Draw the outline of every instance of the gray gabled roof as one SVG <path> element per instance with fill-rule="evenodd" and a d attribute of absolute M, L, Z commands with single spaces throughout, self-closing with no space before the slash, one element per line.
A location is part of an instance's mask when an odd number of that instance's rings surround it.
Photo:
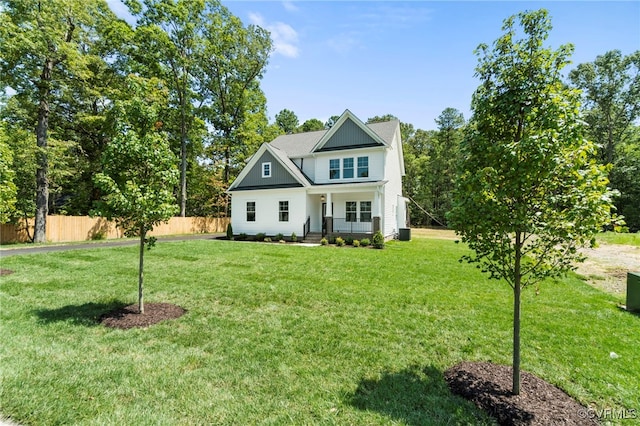
<path fill-rule="evenodd" d="M 310 154 L 316 145 L 325 135 L 330 130 L 324 130 L 320 131 L 309 132 L 287 135 L 282 135 L 273 140 L 270 145 L 280 150 L 284 151 L 289 158 L 299 158 Z M 379 136 L 386 144 L 391 145 L 394 136 L 399 123 L 398 119 L 387 122 L 367 124 L 366 126 Z"/>

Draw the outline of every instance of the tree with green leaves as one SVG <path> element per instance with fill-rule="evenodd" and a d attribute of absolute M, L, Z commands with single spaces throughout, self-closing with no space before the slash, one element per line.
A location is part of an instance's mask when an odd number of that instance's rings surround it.
<path fill-rule="evenodd" d="M 201 85 L 205 98 L 201 109 L 207 122 L 212 125 L 215 133 L 216 148 L 224 154 L 224 166 L 223 183 L 228 184 L 231 179 L 231 170 L 238 157 L 246 155 L 248 145 L 240 137 L 240 131 L 244 123 L 251 114 L 266 114 L 266 100 L 259 84 L 264 73 L 272 48 L 272 43 L 268 32 L 259 26 L 251 25 L 245 27 L 240 19 L 232 14 L 225 7 L 220 7 L 216 14 L 209 17 L 204 29 L 205 39 L 203 57 L 201 61 L 202 70 Z"/>
<path fill-rule="evenodd" d="M 24 103 L 30 103 L 38 150 L 36 152 L 36 200 L 34 242 L 44 242 L 46 234 L 46 221 L 49 205 L 49 179 L 50 167 L 48 153 L 49 125 L 52 103 L 65 89 L 65 83 L 72 79 L 81 79 L 89 72 L 86 47 L 95 35 L 96 26 L 101 18 L 112 13 L 104 0 L 53 0 L 47 1 L 19 0 L 13 1 L 1 0 L 2 12 L 0 16 L 0 66 L 0 83 L 3 89 L 10 86 Z"/>
<path fill-rule="evenodd" d="M 297 128 L 299 124 L 299 120 L 296 114 L 292 110 L 284 109 L 275 115 L 275 122 L 282 130 L 286 134 L 291 134 L 295 133 Z"/>
<path fill-rule="evenodd" d="M 164 106 L 161 85 L 157 80 L 148 82 L 143 79 L 131 77 L 130 82 L 131 100 L 117 102 L 112 111 L 115 135 L 106 148 L 103 155 L 103 171 L 95 176 L 96 183 L 104 193 L 103 201 L 98 204 L 95 213 L 112 220 L 130 236 L 136 235 L 140 238 L 138 283 L 139 295 L 139 312 L 144 314 L 143 279 L 145 244 L 149 248 L 155 243 L 155 239 L 146 237 L 155 225 L 168 221 L 177 211 L 173 189 L 178 181 L 177 159 L 170 148 L 167 136 L 161 129 L 160 109 Z"/>
<path fill-rule="evenodd" d="M 542 10 L 520 13 L 505 20 L 502 29 L 505 33 L 490 47 L 482 43 L 476 51 L 479 61 L 476 72 L 481 82 L 472 99 L 472 117 L 461 146 L 462 161 L 449 223 L 474 253 L 463 258 L 475 264 L 491 278 L 505 280 L 513 290 L 513 394 L 520 393 L 520 300 L 522 290 L 551 277 L 556 277 L 573 268 L 573 262 L 583 260 L 578 248 L 595 244 L 595 236 L 611 218 L 611 193 L 607 186 L 606 167 L 596 163 L 593 156 L 597 147 L 585 139 L 585 129 L 579 114 L 580 97 L 578 91 L 569 89 L 561 80 L 561 71 L 568 63 L 573 46 L 564 44 L 557 51 L 543 46 L 552 27 L 547 11 Z"/>
<path fill-rule="evenodd" d="M 321 130 L 325 130 L 325 126 L 324 125 L 319 119 L 313 118 L 305 121 L 300 127 L 300 131 L 303 132 L 309 132 Z"/>
<path fill-rule="evenodd" d="M 614 50 L 597 57 L 594 62 L 580 64 L 569 74 L 571 82 L 582 91 L 585 120 L 589 125 L 588 134 L 599 146 L 599 159 L 604 164 L 613 164 L 610 176 L 612 187 L 620 191 L 621 196 L 617 198 L 615 203 L 619 213 L 623 215 L 629 228 L 634 231 L 640 229 L 640 211 L 637 195 L 640 191 L 639 169 L 635 153 L 640 150 L 636 123 L 640 115 L 640 50 L 624 57 L 619 50 Z"/>
<path fill-rule="evenodd" d="M 5 125 L 0 121 L 0 224 L 8 222 L 15 208 L 17 191 L 17 188 L 14 182 L 15 177 L 15 173 L 13 169 L 13 154 L 11 149 L 6 140 Z"/>

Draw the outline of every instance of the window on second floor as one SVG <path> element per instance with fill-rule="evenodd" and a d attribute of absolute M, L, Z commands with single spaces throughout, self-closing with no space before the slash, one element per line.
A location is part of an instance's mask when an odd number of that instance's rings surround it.
<path fill-rule="evenodd" d="M 369 166 L 368 157 L 358 157 L 357 160 L 357 176 L 358 178 L 367 177 L 369 176 Z"/>
<path fill-rule="evenodd" d="M 288 222 L 289 218 L 289 205 L 288 201 L 280 201 L 279 204 L 279 221 L 282 222 Z"/>
<path fill-rule="evenodd" d="M 348 179 L 353 178 L 354 176 L 354 159 L 352 158 L 344 158 L 343 161 L 343 178 Z"/>
<path fill-rule="evenodd" d="M 265 178 L 271 177 L 271 162 L 266 162 L 262 163 L 262 177 Z"/>
<path fill-rule="evenodd" d="M 332 179 L 340 179 L 340 160 L 338 159 L 331 159 L 329 162 L 329 178 Z"/>

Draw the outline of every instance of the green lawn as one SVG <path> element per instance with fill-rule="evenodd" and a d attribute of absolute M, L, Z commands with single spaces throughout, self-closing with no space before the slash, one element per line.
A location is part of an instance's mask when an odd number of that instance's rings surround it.
<path fill-rule="evenodd" d="M 640 247 L 640 232 L 636 233 L 623 233 L 605 232 L 597 235 L 597 241 L 612 244 L 620 244 L 631 245 L 635 246 Z"/>
<path fill-rule="evenodd" d="M 486 360 L 509 364 L 511 357 L 511 291 L 506 284 L 487 280 L 473 266 L 457 262 L 466 248 L 451 241 L 415 238 L 410 242 L 392 242 L 383 250 L 230 242 L 209 240 L 160 243 L 146 255 L 146 302 L 172 302 L 189 310 L 185 316 L 144 329 L 112 330 L 95 323 L 104 311 L 137 301 L 137 246 L 2 258 L 2 267 L 16 272 L 0 279 L 0 364 L 2 380 L 0 413 L 22 423 L 36 425 L 67 424 L 165 424 L 366 425 L 389 424 L 422 425 L 492 424 L 491 420 L 466 401 L 449 393 L 442 372 L 461 360 Z M 624 300 L 594 289 L 574 277 L 526 291 L 523 298 L 523 368 L 559 386 L 584 404 L 613 409 L 640 409 L 639 374 L 640 317 L 625 313 L 616 306 Z M 624 425 L 638 424 L 638 420 L 625 420 Z"/>

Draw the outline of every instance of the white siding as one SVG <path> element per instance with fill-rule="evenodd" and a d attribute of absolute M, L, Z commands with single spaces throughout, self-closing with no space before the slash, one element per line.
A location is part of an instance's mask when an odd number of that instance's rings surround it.
<path fill-rule="evenodd" d="M 384 179 L 384 148 L 374 148 L 372 149 L 346 150 L 342 151 L 335 151 L 319 154 L 315 160 L 315 182 L 319 184 L 334 183 L 363 182 L 375 181 Z M 354 158 L 354 178 L 348 179 L 344 179 L 341 172 L 341 179 L 329 179 L 329 160 L 334 159 L 339 159 L 341 166 L 344 158 Z M 365 178 L 357 178 L 357 158 L 365 156 L 369 158 L 369 176 Z M 305 161 L 305 168 L 307 166 Z"/>
<path fill-rule="evenodd" d="M 251 235 L 262 233 L 273 235 L 281 233 L 285 236 L 290 236 L 293 231 L 299 236 L 303 235 L 303 226 L 307 218 L 306 209 L 306 194 L 304 189 L 289 189 L 249 191 L 233 191 L 231 204 L 232 212 L 231 223 L 235 234 L 245 233 Z M 285 222 L 279 222 L 279 201 L 289 201 L 289 220 Z M 256 203 L 256 222 L 248 222 L 246 216 L 246 204 L 249 200 Z"/>
<path fill-rule="evenodd" d="M 390 149 L 385 152 L 386 159 L 384 169 L 384 179 L 389 182 L 385 185 L 383 197 L 384 199 L 384 215 L 382 227 L 384 231 L 385 236 L 390 236 L 398 232 L 400 225 L 405 226 L 398 223 L 398 202 L 399 198 L 402 194 L 402 174 L 401 165 L 399 160 L 400 150 L 399 144 L 401 139 L 399 128 L 398 128 L 395 135 Z"/>

